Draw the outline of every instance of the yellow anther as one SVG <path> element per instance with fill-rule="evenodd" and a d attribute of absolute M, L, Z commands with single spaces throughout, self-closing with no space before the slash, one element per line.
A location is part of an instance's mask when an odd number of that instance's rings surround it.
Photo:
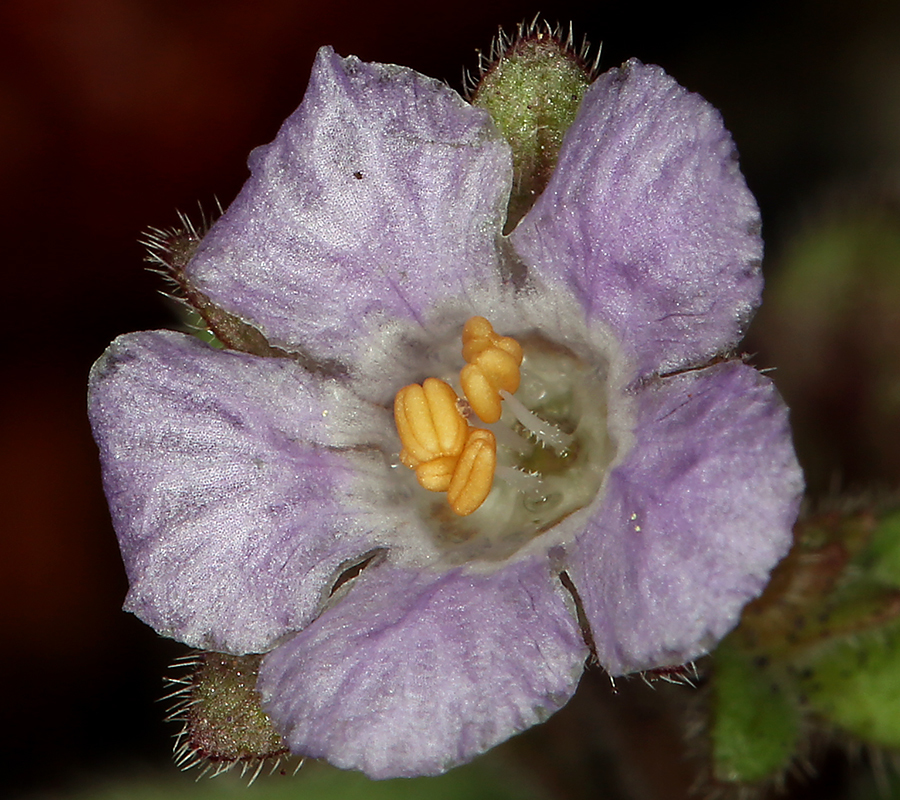
<path fill-rule="evenodd" d="M 415 471 L 419 484 L 430 491 L 446 492 L 449 505 L 458 516 L 470 515 L 481 506 L 491 491 L 496 465 L 496 439 L 491 431 L 471 427 L 459 408 L 459 399 L 450 384 L 435 378 L 428 378 L 422 383 L 405 386 L 397 393 L 394 403 L 395 422 L 402 446 L 399 459 L 403 465 Z M 496 422 L 501 414 L 501 389 L 514 393 L 520 385 L 519 367 L 523 356 L 521 346 L 512 338 L 498 336 L 484 317 L 472 317 L 463 330 L 463 355 L 468 363 L 461 372 L 461 383 L 470 405 L 484 422 Z"/>
<path fill-rule="evenodd" d="M 461 370 L 460 379 L 463 391 L 469 404 L 481 420 L 487 423 L 498 422 L 502 411 L 500 389 L 513 393 L 518 389 L 520 381 L 519 367 L 523 359 L 523 350 L 515 338 L 498 336 L 488 320 L 482 317 L 471 317 L 463 328 L 463 357 L 469 363 Z"/>
<path fill-rule="evenodd" d="M 446 492 L 450 485 L 453 474 L 460 456 L 442 456 L 420 464 L 415 469 L 417 480 L 422 487 L 431 491 L 440 492 Z"/>
<path fill-rule="evenodd" d="M 422 385 L 412 384 L 401 389 L 396 395 L 394 405 L 395 421 L 403 449 L 400 456 L 402 464 L 414 469 L 420 464 L 444 456 L 458 456 L 466 441 L 468 424 L 458 408 L 458 398 L 454 390 L 444 381 L 434 378 L 427 378 Z"/>
<path fill-rule="evenodd" d="M 487 375 L 474 364 L 468 364 L 461 370 L 460 379 L 463 391 L 471 407 L 482 421 L 489 423 L 497 422 L 502 414 L 501 397 L 499 393 L 492 384 Z"/>
<path fill-rule="evenodd" d="M 496 465 L 496 440 L 492 432 L 484 429 L 472 428 L 463 450 L 458 460 L 447 490 L 449 503 L 453 511 L 460 516 L 469 515 L 480 507 L 491 491 Z"/>
<path fill-rule="evenodd" d="M 491 347 L 495 347 L 505 351 L 517 359 L 517 363 L 521 363 L 523 356 L 522 346 L 514 338 L 499 336 L 494 330 L 492 324 L 485 318 L 478 315 L 469 319 L 465 325 L 462 333 L 463 349 L 463 358 L 468 362 L 472 362 L 480 352 Z"/>

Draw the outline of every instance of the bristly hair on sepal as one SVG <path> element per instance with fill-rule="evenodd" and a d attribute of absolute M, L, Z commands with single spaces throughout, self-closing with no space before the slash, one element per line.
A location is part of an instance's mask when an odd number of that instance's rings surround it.
<path fill-rule="evenodd" d="M 334 376 L 343 375 L 346 370 L 340 363 L 328 361 L 317 361 L 300 349 L 288 352 L 270 344 L 260 330 L 214 304 L 205 294 L 192 285 L 185 271 L 201 242 L 215 220 L 200 209 L 200 222 L 196 225 L 185 213 L 177 212 L 180 225 L 165 228 L 149 227 L 139 241 L 147 250 L 145 260 L 150 264 L 148 270 L 163 277 L 167 288 L 160 293 L 178 306 L 185 330 L 205 342 L 218 349 L 225 348 L 267 358 L 288 358 L 296 361 L 311 372 Z M 217 218 L 224 212 L 216 200 Z"/>
<path fill-rule="evenodd" d="M 639 674 L 645 683 L 651 686 L 658 681 L 663 681 L 671 684 L 696 688 L 701 681 L 702 677 L 696 663 L 692 661 L 682 665 L 665 666 L 644 671 Z"/>
<path fill-rule="evenodd" d="M 575 119 L 583 97 L 596 77 L 600 52 L 590 61 L 591 48 L 586 38 L 580 47 L 576 47 L 572 27 L 552 26 L 536 17 L 531 22 L 520 24 L 515 36 L 510 37 L 501 29 L 491 47 L 489 59 L 479 52 L 478 80 L 465 79 L 467 99 L 471 104 L 488 112 L 511 147 L 513 163 L 513 178 L 504 233 L 509 234 L 533 205 L 548 184 L 554 171 L 565 134 Z"/>
<path fill-rule="evenodd" d="M 558 22 L 553 26 L 538 13 L 532 20 L 518 23 L 515 33 L 509 34 L 500 26 L 487 52 L 476 49 L 478 63 L 475 76 L 469 69 L 463 69 L 463 94 L 467 101 L 471 102 L 484 78 L 501 61 L 522 50 L 530 44 L 552 42 L 582 70 L 590 84 L 599 74 L 599 66 L 602 48 L 602 43 L 595 49 L 588 39 L 585 33 L 577 45 L 572 21 L 566 26 Z"/>
<path fill-rule="evenodd" d="M 261 700 L 255 686 L 262 655 L 237 656 L 198 651 L 177 659 L 169 669 L 190 672 L 166 676 L 166 686 L 169 691 L 160 701 L 172 703 L 165 721 L 179 723 L 182 727 L 175 737 L 173 752 L 175 763 L 182 770 L 199 769 L 198 780 L 206 775 L 215 777 L 239 767 L 242 778 L 249 774 L 249 784 L 253 783 L 265 768 L 270 775 L 278 771 L 285 775 L 292 764 L 294 775 L 303 765 L 305 759 L 293 757 L 261 706 Z"/>
<path fill-rule="evenodd" d="M 139 241 L 147 250 L 144 260 L 150 264 L 149 270 L 164 277 L 174 288 L 180 288 L 184 281 L 183 275 L 184 269 L 192 257 L 202 239 L 213 223 L 214 218 L 200 207 L 200 220 L 197 224 L 185 213 L 176 211 L 179 224 L 165 228 L 148 227 Z M 216 217 L 223 213 L 221 205 L 216 201 Z"/>
<path fill-rule="evenodd" d="M 224 347 L 201 313 L 191 301 L 191 293 L 184 275 L 184 270 L 214 220 L 212 215 L 206 213 L 200 205 L 199 210 L 199 222 L 195 223 L 188 215 L 180 211 L 176 212 L 180 224 L 163 228 L 150 226 L 143 233 L 138 243 L 146 248 L 145 260 L 149 265 L 146 269 L 162 278 L 166 288 L 159 291 L 165 298 L 175 304 L 186 331 L 217 348 Z M 223 213 L 220 203 L 216 200 L 217 217 Z"/>

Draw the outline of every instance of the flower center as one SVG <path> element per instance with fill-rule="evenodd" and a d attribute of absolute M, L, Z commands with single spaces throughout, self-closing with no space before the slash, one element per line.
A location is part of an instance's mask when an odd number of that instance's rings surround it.
<path fill-rule="evenodd" d="M 465 400 L 461 399 L 448 381 L 433 378 L 401 388 L 394 400 L 395 419 L 401 443 L 400 463 L 413 471 L 422 490 L 415 491 L 415 500 L 439 544 L 452 554 L 452 560 L 502 560 L 594 499 L 615 452 L 607 430 L 605 370 L 587 365 L 572 352 L 537 335 L 516 339 L 498 335 L 484 317 L 473 317 L 466 323 L 462 336 L 462 355 L 466 362 L 457 379 Z M 446 499 L 431 493 L 446 493 Z"/>

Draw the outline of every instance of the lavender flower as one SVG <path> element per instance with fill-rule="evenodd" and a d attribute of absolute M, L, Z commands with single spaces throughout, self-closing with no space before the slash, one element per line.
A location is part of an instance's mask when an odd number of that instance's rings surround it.
<path fill-rule="evenodd" d="M 717 111 L 656 68 L 633 61 L 600 77 L 585 96 L 547 189 L 508 237 L 502 234 L 512 177 L 510 150 L 489 117 L 440 83 L 403 68 L 340 58 L 325 47 L 317 57 L 305 99 L 271 144 L 250 154 L 251 177 L 236 200 L 205 237 L 183 274 L 190 293 L 262 333 L 273 357 L 213 348 L 179 332 L 130 333 L 115 340 L 92 371 L 89 407 L 103 466 L 104 484 L 131 586 L 124 606 L 161 633 L 198 648 L 237 654 L 265 652 L 258 684 L 267 711 L 292 750 L 381 778 L 441 773 L 549 716 L 572 697 L 592 646 L 601 665 L 614 675 L 688 661 L 706 653 L 734 624 L 788 546 L 802 485 L 783 405 L 769 380 L 731 355 L 761 291 L 759 218 Z M 458 388 L 461 329 L 476 314 L 522 346 L 521 383 L 496 423 L 470 422 L 497 436 L 496 472 L 488 499 L 470 515 L 454 514 L 443 494 L 424 490 L 404 465 L 391 405 L 401 387 L 435 375 Z M 575 607 L 580 605 L 590 631 L 580 629 Z"/>

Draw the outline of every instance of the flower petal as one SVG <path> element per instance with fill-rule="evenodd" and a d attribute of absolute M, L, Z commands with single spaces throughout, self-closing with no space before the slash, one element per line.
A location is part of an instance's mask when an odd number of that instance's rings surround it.
<path fill-rule="evenodd" d="M 461 295 L 480 283 L 499 280 L 497 245 L 511 179 L 511 154 L 487 113 L 470 106 L 444 84 L 400 66 L 362 63 L 354 57 L 341 59 L 329 48 L 320 49 L 302 105 L 283 125 L 274 142 L 250 154 L 251 177 L 233 204 L 205 237 L 187 271 L 189 282 L 228 311 L 259 327 L 273 345 L 354 364 L 356 352 L 368 344 L 358 340 L 369 315 L 416 320 L 441 297 Z"/>
<path fill-rule="evenodd" d="M 762 591 L 771 569 L 788 549 L 803 487 L 802 475 L 793 450 L 786 409 L 771 382 L 747 365 L 731 362 L 658 380 L 640 392 L 634 445 L 623 463 L 611 470 L 601 506 L 577 544 L 569 569 L 594 635 L 601 664 L 614 675 L 688 661 L 704 653 L 737 623 L 743 605 Z"/>
<path fill-rule="evenodd" d="M 362 555 L 372 546 L 352 519 L 354 504 L 348 497 L 348 476 L 355 467 L 349 457 L 322 447 L 333 435 L 322 414 L 334 405 L 326 388 L 313 384 L 301 368 L 288 359 L 266 359 L 213 349 L 188 336 L 171 332 L 144 332 L 116 339 L 92 370 L 88 408 L 102 460 L 104 485 L 130 582 L 126 607 L 159 632 L 199 648 L 239 653 L 264 651 L 280 636 L 304 626 L 318 612 L 341 565 Z"/>
<path fill-rule="evenodd" d="M 541 197 L 511 236 L 515 248 L 532 270 L 549 282 L 564 281 L 580 297 L 589 317 L 609 325 L 631 353 L 640 375 L 705 363 L 711 356 L 735 346 L 759 299 L 762 283 L 759 266 L 762 252 L 758 209 L 739 170 L 734 146 L 718 112 L 698 95 L 687 92 L 659 68 L 632 61 L 601 76 L 586 94 L 576 119 L 566 135 L 556 171 Z"/>
<path fill-rule="evenodd" d="M 360 769 L 373 778 L 439 774 L 540 721 L 565 704 L 577 686 L 587 651 L 558 580 L 551 574 L 546 559 L 509 565 L 492 574 L 410 572 L 385 564 L 363 574 L 347 597 L 305 630 L 264 658 L 258 685 L 266 708 L 294 753 L 323 757 L 338 767 Z"/>

